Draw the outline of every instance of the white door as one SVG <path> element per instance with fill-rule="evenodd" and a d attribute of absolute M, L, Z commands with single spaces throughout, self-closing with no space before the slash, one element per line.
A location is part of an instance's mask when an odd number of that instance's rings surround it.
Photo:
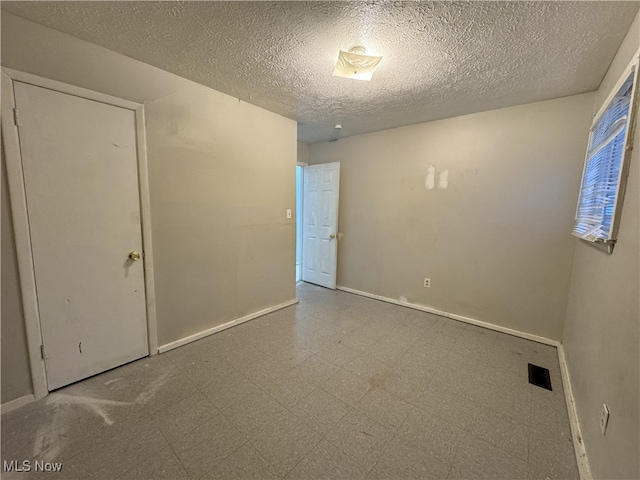
<path fill-rule="evenodd" d="M 19 114 L 19 132 L 40 319 L 44 348 L 48 390 L 52 390 L 144 356 L 148 355 L 143 259 L 136 261 L 129 257 L 130 252 L 142 253 L 135 119 L 133 111 L 15 81 L 16 106 Z"/>
<path fill-rule="evenodd" d="M 303 167 L 303 245 L 302 280 L 332 289 L 336 289 L 337 257 L 337 237 L 340 163 L 330 163 Z"/>

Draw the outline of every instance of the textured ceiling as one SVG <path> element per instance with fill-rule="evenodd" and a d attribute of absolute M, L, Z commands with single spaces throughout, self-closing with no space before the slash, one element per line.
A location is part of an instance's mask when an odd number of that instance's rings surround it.
<path fill-rule="evenodd" d="M 639 2 L 408 2 L 381 1 L 345 2 L 111 2 L 2 2 L 4 10 L 121 53 L 298 121 L 298 140 L 312 143 L 337 138 L 332 125 L 342 123 L 341 137 L 496 108 L 596 90 L 639 8 Z M 384 57 L 370 83 L 331 76 L 339 48 L 348 49 L 359 44 Z"/>

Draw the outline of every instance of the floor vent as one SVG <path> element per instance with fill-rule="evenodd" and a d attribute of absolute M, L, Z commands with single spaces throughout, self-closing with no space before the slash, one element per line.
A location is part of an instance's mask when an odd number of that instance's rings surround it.
<path fill-rule="evenodd" d="M 529 379 L 529 383 L 546 389 L 552 391 L 552 387 L 550 378 L 549 369 L 535 365 L 529 363 L 528 366 Z"/>

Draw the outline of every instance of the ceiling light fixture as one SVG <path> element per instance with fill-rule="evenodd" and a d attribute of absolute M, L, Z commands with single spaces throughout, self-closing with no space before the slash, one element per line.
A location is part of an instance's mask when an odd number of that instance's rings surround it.
<path fill-rule="evenodd" d="M 347 51 L 340 49 L 336 66 L 333 72 L 333 76 L 369 81 L 372 77 L 374 71 L 382 59 L 383 56 L 365 55 L 365 47 L 360 46 L 356 46 Z"/>

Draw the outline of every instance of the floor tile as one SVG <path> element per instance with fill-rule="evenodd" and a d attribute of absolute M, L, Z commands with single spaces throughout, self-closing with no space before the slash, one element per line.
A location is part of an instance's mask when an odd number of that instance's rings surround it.
<path fill-rule="evenodd" d="M 86 465 L 80 463 L 65 461 L 59 466 L 60 470 L 52 471 L 43 471 L 40 469 L 36 471 L 35 463 L 30 464 L 28 472 L 21 472 L 11 471 L 2 473 L 2 479 L 5 480 L 90 480 L 96 479 L 94 473 L 87 468 Z"/>
<path fill-rule="evenodd" d="M 317 388 L 291 408 L 294 413 L 298 414 L 302 421 L 319 433 L 323 435 L 327 433 L 350 411 L 352 407 L 339 400 L 321 388 Z"/>
<path fill-rule="evenodd" d="M 269 393 L 271 397 L 286 407 L 291 408 L 303 398 L 310 394 L 320 383 L 320 378 L 312 378 L 305 372 L 298 370 L 292 369 L 284 375 L 270 383 L 263 386 L 263 389 Z"/>
<path fill-rule="evenodd" d="M 161 410 L 197 392 L 198 390 L 196 384 L 187 376 L 174 369 L 168 369 L 155 372 L 144 377 L 143 387 L 134 400 L 135 404 L 143 404 L 148 413 L 152 414 Z"/>
<path fill-rule="evenodd" d="M 557 389 L 552 392 L 536 386 L 530 386 L 531 398 L 531 404 L 529 422 L 532 428 L 539 430 L 545 430 L 547 426 L 562 426 L 565 431 L 570 431 L 570 425 L 564 392 Z"/>
<path fill-rule="evenodd" d="M 195 429 L 201 424 L 210 420 L 221 413 L 202 393 L 198 392 L 193 395 L 184 399 L 173 405 L 154 414 L 154 423 L 163 433 L 168 440 L 178 440 Z"/>
<path fill-rule="evenodd" d="M 213 383 L 217 383 L 231 371 L 237 370 L 237 368 L 229 362 L 218 357 L 214 357 L 198 362 L 194 362 L 187 368 L 181 370 L 182 374 L 189 378 L 199 389 L 203 389 Z"/>
<path fill-rule="evenodd" d="M 314 355 L 297 366 L 291 372 L 291 374 L 298 375 L 305 377 L 310 381 L 317 382 L 318 384 L 322 383 L 339 371 L 340 367 L 334 363 L 326 361 L 318 355 Z"/>
<path fill-rule="evenodd" d="M 281 475 L 287 475 L 303 457 L 308 452 L 321 440 L 322 436 L 302 422 L 296 415 L 291 414 L 275 424 L 270 425 L 252 438 L 251 443 L 274 468 Z"/>
<path fill-rule="evenodd" d="M 84 409 L 78 419 L 83 430 L 83 434 L 86 440 L 99 438 L 106 433 L 109 434 L 122 428 L 127 428 L 139 422 L 145 421 L 149 421 L 152 417 L 153 410 L 149 410 L 144 403 L 124 402 L 126 403 L 112 402 L 107 399 L 88 397 L 83 397 L 74 399 L 84 403 Z"/>
<path fill-rule="evenodd" d="M 510 416 L 523 423 L 530 423 L 532 402 L 531 401 L 531 388 L 527 385 L 522 387 L 501 389 L 493 388 L 489 385 L 486 385 L 477 389 L 477 395 L 473 398 L 478 404 L 499 412 Z"/>
<path fill-rule="evenodd" d="M 248 443 L 226 458 L 203 477 L 201 479 L 247 480 L 251 479 L 262 480 L 280 479 L 282 477 L 278 473 L 262 456 L 254 447 Z"/>
<path fill-rule="evenodd" d="M 412 406 L 385 390 L 378 387 L 374 387 L 354 406 L 357 410 L 386 427 L 393 430 L 397 430 L 399 428 L 406 417 L 411 412 Z"/>
<path fill-rule="evenodd" d="M 343 480 L 347 479 L 352 480 L 364 479 L 367 475 L 367 471 L 345 454 L 331 445 L 327 442 L 323 440 L 306 455 L 287 476 L 286 479 L 297 480 L 313 480 L 317 479 L 330 480 Z"/>
<path fill-rule="evenodd" d="M 189 477 L 186 471 L 182 466 L 173 452 L 170 448 L 165 448 L 145 460 L 140 459 L 139 464 L 118 478 L 118 480 L 146 480 L 150 479 L 167 480 L 188 480 Z"/>
<path fill-rule="evenodd" d="M 87 446 L 80 454 L 65 462 L 65 468 L 97 479 L 116 478 L 124 474 L 139 465 L 141 459 L 147 459 L 157 452 L 170 447 L 159 429 L 150 420 L 136 424 L 128 429 L 121 430 L 105 436 L 98 441 Z"/>
<path fill-rule="evenodd" d="M 403 479 L 443 479 L 447 478 L 450 467 L 436 458 L 412 446 L 405 444 L 399 438 L 395 438 L 386 449 L 378 461 L 367 479 L 376 480 Z"/>
<path fill-rule="evenodd" d="M 429 455 L 436 458 L 446 464 L 450 464 L 459 442 L 464 435 L 464 431 L 441 417 L 431 413 L 416 409 L 409 414 L 400 428 L 398 434 L 399 439 L 404 443 L 411 445 Z"/>
<path fill-rule="evenodd" d="M 278 478 L 301 479 L 330 478 L 358 479 L 455 478 L 579 478 L 556 348 L 422 312 L 342 292 L 303 284 L 297 289 L 301 303 L 207 337 L 164 354 L 139 360 L 59 390 L 42 400 L 2 416 L 2 459 L 35 459 L 64 462 L 61 474 L 3 474 L 3 478 L 91 479 L 140 478 Z M 527 362 L 549 368 L 553 392 L 528 384 Z"/>
<path fill-rule="evenodd" d="M 170 350 L 157 357 L 163 357 L 171 362 L 176 368 L 181 369 L 189 368 L 194 365 L 202 362 L 211 353 L 211 348 L 201 338 L 201 340 Z"/>
<path fill-rule="evenodd" d="M 532 430 L 530 434 L 529 449 L 529 478 L 534 479 L 556 479 L 577 480 L 580 478 L 575 457 L 574 449 L 570 435 L 551 435 L 545 434 Z"/>
<path fill-rule="evenodd" d="M 449 353 L 447 349 L 437 345 L 427 343 L 423 344 L 419 342 L 410 347 L 398 361 L 394 366 L 403 369 L 424 369 L 433 371 L 440 368 L 444 357 Z"/>
<path fill-rule="evenodd" d="M 405 369 L 400 366 L 394 366 L 388 371 L 379 383 L 380 387 L 392 393 L 407 402 L 412 403 L 424 392 L 435 375 L 433 371 L 427 369 L 419 370 L 415 370 Z"/>
<path fill-rule="evenodd" d="M 456 368 L 444 362 L 434 375 L 434 377 L 429 387 L 437 391 L 441 390 L 469 400 L 478 402 L 479 399 L 489 395 L 496 391 L 495 386 L 488 384 L 482 380 L 477 373 L 464 368 Z"/>
<path fill-rule="evenodd" d="M 482 440 L 468 434 L 461 442 L 456 453 L 448 479 L 467 479 L 471 480 L 490 479 L 517 480 L 527 478 L 527 463 L 518 459 Z"/>
<path fill-rule="evenodd" d="M 316 355 L 323 360 L 329 363 L 342 367 L 350 362 L 358 356 L 358 352 L 348 348 L 342 344 L 338 339 L 321 350 Z"/>
<path fill-rule="evenodd" d="M 1 460 L 29 460 L 62 461 L 73 457 L 79 454 L 83 446 L 82 441 L 82 430 L 76 412 L 68 406 L 61 404 L 43 404 L 31 404 L 24 408 L 2 415 L 2 439 Z"/>
<path fill-rule="evenodd" d="M 213 468 L 249 440 L 221 414 L 204 423 L 178 440 L 170 440 L 171 447 L 191 478 L 199 478 Z"/>
<path fill-rule="evenodd" d="M 316 353 L 315 351 L 300 346 L 295 343 L 293 343 L 286 346 L 278 351 L 273 353 L 272 357 L 274 358 L 286 366 L 293 367 L 303 362 Z"/>
<path fill-rule="evenodd" d="M 290 414 L 287 409 L 263 391 L 256 391 L 243 398 L 233 405 L 224 411 L 224 416 L 228 419 L 241 431 L 250 437 L 257 434 L 267 426 L 277 423 Z"/>
<path fill-rule="evenodd" d="M 488 361 L 494 346 L 498 338 L 499 333 L 486 329 L 470 325 L 465 329 L 461 335 L 457 337 L 456 341 L 452 346 L 451 353 L 466 356 L 472 356 L 483 361 Z"/>
<path fill-rule="evenodd" d="M 366 470 L 370 471 L 394 435 L 394 431 L 382 426 L 356 410 L 352 410 L 329 432 L 325 438 L 327 442 L 344 453 Z"/>
<path fill-rule="evenodd" d="M 354 406 L 375 384 L 353 372 L 343 368 L 322 384 L 321 388 L 325 390 L 340 400 L 349 405 Z"/>
<path fill-rule="evenodd" d="M 385 359 L 377 358 L 375 354 L 375 349 L 358 356 L 353 360 L 344 366 L 344 369 L 356 373 L 359 377 L 364 379 L 373 385 L 377 384 L 391 367 L 391 363 Z"/>
<path fill-rule="evenodd" d="M 519 459 L 527 462 L 529 457 L 529 446 L 528 448 L 530 428 L 526 423 L 519 422 L 512 417 L 499 413 L 487 408 L 475 412 L 476 413 L 467 426 L 466 430 L 476 437 L 486 441 L 491 444 Z"/>
<path fill-rule="evenodd" d="M 444 419 L 448 422 L 461 428 L 465 428 L 469 422 L 477 416 L 486 407 L 482 407 L 463 397 L 447 390 L 439 389 L 428 387 L 412 404 L 428 412 L 436 415 Z"/>
<path fill-rule="evenodd" d="M 231 406 L 248 395 L 258 390 L 258 387 L 242 374 L 236 371 L 227 372 L 227 373 L 217 381 L 209 385 L 201 390 L 205 395 L 219 410 L 223 410 Z"/>

